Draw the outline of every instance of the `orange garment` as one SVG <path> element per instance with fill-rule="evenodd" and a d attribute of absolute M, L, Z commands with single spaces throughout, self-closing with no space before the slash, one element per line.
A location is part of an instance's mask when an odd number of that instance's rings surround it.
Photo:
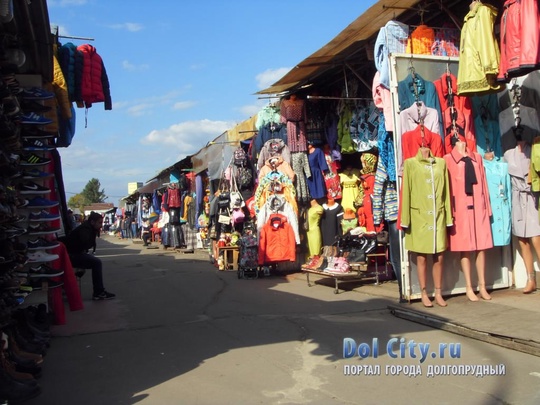
<path fill-rule="evenodd" d="M 424 54 L 431 55 L 432 46 L 435 40 L 435 34 L 434 30 L 426 25 L 420 25 L 411 33 L 407 43 L 406 53 L 417 54 Z"/>

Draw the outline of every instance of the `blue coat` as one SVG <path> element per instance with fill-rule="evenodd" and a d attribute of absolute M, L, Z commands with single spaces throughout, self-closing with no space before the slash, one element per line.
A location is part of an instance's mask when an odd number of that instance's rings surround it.
<path fill-rule="evenodd" d="M 499 159 L 495 159 L 491 161 L 483 159 L 484 166 L 492 211 L 491 226 L 494 246 L 505 246 L 511 243 L 511 196 L 512 190 L 510 177 L 508 171 L 508 163 Z"/>

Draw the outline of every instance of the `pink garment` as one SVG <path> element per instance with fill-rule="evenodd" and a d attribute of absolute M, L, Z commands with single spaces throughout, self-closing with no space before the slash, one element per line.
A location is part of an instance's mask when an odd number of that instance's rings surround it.
<path fill-rule="evenodd" d="M 400 112 L 401 134 L 415 129 L 419 124 L 421 119 L 423 119 L 424 127 L 436 134 L 440 134 L 439 116 L 438 112 L 435 108 L 427 107 L 426 106 L 423 101 L 420 101 L 418 106 L 416 103 Z"/>
<path fill-rule="evenodd" d="M 493 241 L 491 234 L 490 216 L 492 215 L 486 178 L 481 156 L 475 152 L 467 151 L 467 155 L 472 161 L 477 181 L 473 186 L 473 195 L 467 195 L 465 191 L 465 162 L 461 160 L 463 156 L 454 148 L 452 152 L 444 156 L 447 165 L 451 186 L 452 215 L 454 226 L 448 229 L 449 241 L 449 250 L 459 252 L 485 250 L 493 247 Z"/>
<path fill-rule="evenodd" d="M 373 99 L 375 106 L 382 110 L 384 115 L 385 121 L 385 127 L 386 131 L 390 132 L 394 132 L 394 120 L 392 112 L 391 95 L 390 90 L 381 85 L 380 78 L 380 74 L 378 70 L 374 76 L 372 88 Z"/>

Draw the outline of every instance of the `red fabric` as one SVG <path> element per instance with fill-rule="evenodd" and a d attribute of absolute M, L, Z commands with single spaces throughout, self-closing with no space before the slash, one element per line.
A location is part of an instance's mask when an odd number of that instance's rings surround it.
<path fill-rule="evenodd" d="M 88 44 L 84 44 L 77 47 L 83 58 L 83 65 L 81 83 L 81 98 L 87 108 L 91 107 L 93 103 L 104 102 L 106 111 L 111 109 L 110 90 L 108 80 L 101 56 L 97 53 L 96 48 Z"/>
<path fill-rule="evenodd" d="M 57 281 L 61 281 L 64 283 L 63 288 L 66 294 L 69 306 L 71 311 L 76 311 L 84 309 L 84 307 L 77 281 L 67 250 L 64 244 L 59 242 L 60 246 L 50 250 L 52 254 L 58 254 L 59 258 L 51 263 L 51 267 L 55 269 L 64 271 L 63 275 L 53 280 Z M 64 304 L 62 298 L 62 288 L 56 288 L 49 291 L 50 304 L 52 308 L 54 316 L 54 324 L 61 325 L 65 324 L 65 315 Z"/>
<path fill-rule="evenodd" d="M 444 73 L 441 77 L 433 82 L 435 86 L 441 107 L 443 124 L 443 130 L 445 137 L 445 152 L 450 153 L 452 149 L 451 143 L 452 127 L 452 119 L 451 110 L 448 97 L 451 89 L 448 85 L 447 77 L 449 76 L 451 80 L 451 88 L 453 96 L 453 102 L 456 113 L 456 125 L 458 129 L 458 133 L 460 140 L 466 142 L 468 149 L 476 153 L 476 142 L 474 126 L 474 121 L 472 113 L 472 103 L 469 97 L 457 95 L 457 78 L 452 74 Z"/>
<path fill-rule="evenodd" d="M 280 214 L 272 214 L 261 230 L 260 234 L 259 253 L 259 264 L 262 265 L 268 263 L 284 261 L 296 261 L 296 243 L 294 231 L 284 215 Z"/>
<path fill-rule="evenodd" d="M 422 146 L 427 147 L 430 149 L 435 157 L 444 157 L 444 148 L 441 137 L 440 135 L 432 132 L 424 127 L 423 131 L 420 125 L 412 131 L 405 132 L 402 136 L 402 157 L 403 161 L 416 155 L 418 151 Z"/>
<path fill-rule="evenodd" d="M 522 75 L 533 69 L 537 69 L 540 62 L 540 16 L 538 8 L 537 0 L 506 0 L 504 3 L 504 9 L 501 21 L 501 36 L 500 46 L 501 54 L 498 80 L 509 81 L 510 78 Z"/>

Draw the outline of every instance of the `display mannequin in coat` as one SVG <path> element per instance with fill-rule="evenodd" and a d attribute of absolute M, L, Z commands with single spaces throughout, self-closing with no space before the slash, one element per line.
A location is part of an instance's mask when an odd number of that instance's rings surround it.
<path fill-rule="evenodd" d="M 418 278 L 421 290 L 421 297 L 423 305 L 427 307 L 433 306 L 426 290 L 427 264 L 427 256 L 431 255 L 433 259 L 433 266 L 432 271 L 435 290 L 435 301 L 440 306 L 447 306 L 442 296 L 442 284 L 443 256 L 447 246 L 447 228 L 452 225 L 452 216 L 450 200 L 450 187 L 446 163 L 443 158 L 434 157 L 432 152 L 427 147 L 421 147 L 415 157 L 405 160 L 404 164 L 402 194 L 399 211 L 399 227 L 405 231 L 405 246 L 407 250 L 416 253 L 416 259 Z"/>
<path fill-rule="evenodd" d="M 485 279 L 485 251 L 493 247 L 493 240 L 491 236 L 491 229 L 490 218 L 492 214 L 486 178 L 482 158 L 479 154 L 469 150 L 466 143 L 462 141 L 457 141 L 451 153 L 444 156 L 448 169 L 451 186 L 453 225 L 449 232 L 449 250 L 461 253 L 460 264 L 465 278 L 467 298 L 471 301 L 478 301 L 475 290 L 472 286 L 471 273 L 471 260 L 476 253 L 476 268 L 478 280 L 478 288 L 481 297 L 486 300 L 492 299 L 486 290 Z"/>

